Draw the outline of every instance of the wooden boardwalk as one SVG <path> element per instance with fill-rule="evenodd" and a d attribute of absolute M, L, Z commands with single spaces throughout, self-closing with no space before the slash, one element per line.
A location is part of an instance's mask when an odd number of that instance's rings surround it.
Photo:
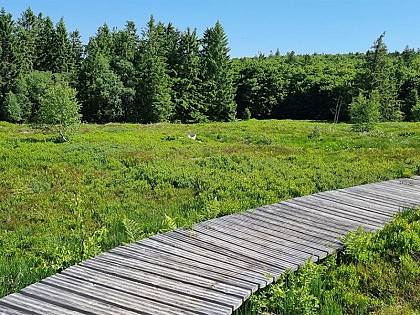
<path fill-rule="evenodd" d="M 287 269 L 296 269 L 308 259 L 319 260 L 342 247 L 341 237 L 360 226 L 368 230 L 376 230 L 392 219 L 393 215 L 402 209 L 420 206 L 420 175 L 411 179 L 394 180 L 325 192 L 297 198 L 200 223 L 192 230 L 178 230 L 154 236 L 129 245 L 116 248 L 27 287 L 20 292 L 0 299 L 0 314 L 55 314 L 59 315 L 94 314 L 124 315 L 137 314 L 230 314 L 242 304 L 252 293 L 274 281 Z"/>

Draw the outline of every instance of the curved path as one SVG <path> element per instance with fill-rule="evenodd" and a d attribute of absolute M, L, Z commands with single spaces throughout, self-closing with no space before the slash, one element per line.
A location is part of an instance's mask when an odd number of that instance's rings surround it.
<path fill-rule="evenodd" d="M 27 287 L 19 293 L 15 293 L 0 299 L 0 314 L 55 314 L 59 315 L 94 314 L 124 315 L 139 314 L 230 314 L 242 304 L 252 293 L 274 281 L 287 269 L 296 269 L 308 259 L 317 261 L 342 248 L 341 237 L 360 226 L 367 230 L 378 230 L 396 214 L 405 208 L 420 207 L 420 175 L 410 179 L 394 180 L 325 192 L 297 198 L 200 223 L 192 230 L 179 230 L 157 235 L 126 246 L 121 246 L 79 264 Z"/>

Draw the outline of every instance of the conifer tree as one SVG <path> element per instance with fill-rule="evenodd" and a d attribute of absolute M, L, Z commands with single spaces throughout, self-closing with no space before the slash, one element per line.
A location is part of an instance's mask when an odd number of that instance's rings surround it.
<path fill-rule="evenodd" d="M 123 117 L 124 121 L 133 121 L 133 113 L 135 110 L 135 90 L 137 82 L 137 75 L 134 63 L 140 39 L 137 34 L 137 29 L 133 21 L 127 21 L 124 30 L 113 32 L 113 36 L 114 54 L 111 61 L 111 66 L 113 70 L 119 77 L 124 86 L 124 89 L 122 95 Z"/>
<path fill-rule="evenodd" d="M 164 54 L 163 37 L 164 27 L 162 23 L 156 24 L 152 15 L 143 34 L 143 38 L 141 50 L 137 62 L 137 69 L 139 76 L 139 80 L 136 91 L 137 95 L 137 101 L 138 107 L 136 111 L 136 120 L 147 123 L 154 123 L 168 120 L 173 114 L 173 106 L 171 100 L 171 93 L 170 78 L 167 72 L 166 61 Z"/>
<path fill-rule="evenodd" d="M 366 82 L 367 90 L 369 99 L 374 91 L 379 92 L 381 119 L 384 121 L 397 121 L 402 119 L 402 113 L 400 110 L 400 104 L 397 98 L 396 80 L 392 68 L 392 63 L 388 54 L 387 46 L 385 45 L 384 40 L 385 33 L 383 33 L 374 43 L 370 50 L 366 53 Z"/>
<path fill-rule="evenodd" d="M 0 112 L 5 112 L 1 108 L 3 107 L 6 96 L 11 90 L 15 80 L 19 76 L 21 65 L 20 55 L 18 49 L 18 39 L 16 33 L 16 28 L 11 14 L 6 13 L 5 9 L 3 7 L 0 11 Z M 0 119 L 7 119 L 4 117 L 0 117 Z"/>
<path fill-rule="evenodd" d="M 200 50 L 196 30 L 191 31 L 188 27 L 185 33 L 181 33 L 180 42 L 177 52 L 177 62 L 174 68 L 177 75 L 173 84 L 174 96 L 175 114 L 174 119 L 186 123 L 202 122 L 206 120 L 205 112 L 201 95 L 201 88 L 202 82 L 200 79 Z"/>
<path fill-rule="evenodd" d="M 70 41 L 68 33 L 63 19 L 61 18 L 57 25 L 54 36 L 53 45 L 50 49 L 52 50 L 52 54 L 53 60 L 52 67 L 51 71 L 57 73 L 70 72 L 75 66 L 74 59 L 72 55 L 72 44 Z"/>
<path fill-rule="evenodd" d="M 202 41 L 202 50 L 201 55 L 203 88 L 202 92 L 204 104 L 208 118 L 213 121 L 230 121 L 234 119 L 236 114 L 236 105 L 234 102 L 234 95 L 235 91 L 233 85 L 233 79 L 230 67 L 231 67 L 229 54 L 228 41 L 221 23 L 217 21 L 214 27 L 206 29 Z"/>
<path fill-rule="evenodd" d="M 82 112 L 84 120 L 92 122 L 104 123 L 114 121 L 120 121 L 123 114 L 122 95 L 124 87 L 117 74 L 114 73 L 110 67 L 109 61 L 96 47 L 83 62 L 81 67 L 79 79 L 79 97 L 82 103 Z M 94 43 L 89 44 L 94 46 Z"/>
<path fill-rule="evenodd" d="M 20 51 L 22 55 L 22 70 L 25 72 L 29 72 L 33 70 L 36 62 L 36 37 L 37 19 L 31 8 L 29 8 L 23 12 L 17 23 L 19 27 L 18 31 L 19 43 Z"/>
<path fill-rule="evenodd" d="M 76 66 L 74 67 L 79 68 L 81 64 L 83 58 L 84 52 L 84 47 L 82 43 L 81 36 L 79 30 L 76 29 L 76 30 L 70 33 L 69 37 L 71 48 L 71 57 L 73 61 L 71 62 Z"/>
<path fill-rule="evenodd" d="M 54 51 L 52 48 L 55 44 L 55 29 L 52 21 L 50 17 L 44 18 L 41 13 L 37 16 L 36 41 L 36 58 L 37 56 L 35 67 L 36 70 L 45 71 L 53 71 L 54 67 L 55 60 Z"/>

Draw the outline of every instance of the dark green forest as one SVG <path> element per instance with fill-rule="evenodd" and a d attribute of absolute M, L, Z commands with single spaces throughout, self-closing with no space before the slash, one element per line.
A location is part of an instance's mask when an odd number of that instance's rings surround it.
<path fill-rule="evenodd" d="M 195 29 L 180 30 L 170 23 L 166 25 L 151 17 L 146 26 L 138 29 L 134 22 L 128 21 L 122 30 L 110 29 L 107 24 L 101 26 L 85 45 L 78 30 L 69 32 L 63 19 L 55 23 L 50 17 L 35 13 L 29 8 L 16 19 L 3 8 L 0 13 L 0 120 L 18 123 L 33 123 L 46 96 L 62 91 L 73 93 L 77 99 L 83 121 L 93 123 L 122 122 L 154 123 L 165 121 L 187 123 L 211 121 L 231 121 L 237 119 L 299 119 L 347 121 L 363 117 L 363 122 L 380 121 L 420 120 L 420 52 L 407 47 L 401 52 L 389 52 L 385 43 L 385 33 L 379 36 L 365 53 L 296 55 L 293 51 L 283 55 L 278 52 L 265 56 L 260 54 L 252 58 L 230 59 L 228 39 L 220 22 L 206 29 L 201 37 Z"/>

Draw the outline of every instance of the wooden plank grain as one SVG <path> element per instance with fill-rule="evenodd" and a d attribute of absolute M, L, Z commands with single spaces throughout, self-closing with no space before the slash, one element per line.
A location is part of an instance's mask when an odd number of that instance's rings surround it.
<path fill-rule="evenodd" d="M 86 314 L 73 309 L 68 309 L 67 307 L 63 307 L 50 303 L 43 298 L 41 299 L 24 294 L 20 293 L 15 293 L 2 298 L 1 303 L 5 303 L 2 305 L 7 305 L 10 307 L 15 308 L 28 313 L 31 314 L 60 315 L 77 315 Z M 96 314 L 91 312 L 87 314 Z M 24 289 L 32 287 L 32 285 Z"/>
<path fill-rule="evenodd" d="M 380 228 L 381 224 L 377 222 L 367 221 L 363 216 L 350 214 L 348 212 L 338 209 L 333 209 L 319 205 L 315 202 L 312 202 L 306 199 L 307 200 L 299 199 L 301 200 L 292 199 L 290 200 L 284 201 L 281 203 L 295 207 L 299 207 L 306 210 L 311 212 L 333 217 L 338 219 L 343 222 L 348 222 L 352 224 L 356 227 L 362 226 L 368 229 L 372 230 L 376 230 Z"/>
<path fill-rule="evenodd" d="M 260 219 L 276 226 L 280 223 L 282 227 L 284 224 L 289 224 L 305 231 L 309 229 L 314 232 L 321 231 L 320 236 L 327 241 L 336 240 L 338 236 L 345 234 L 347 230 L 334 224 L 331 220 L 327 220 L 327 218 L 318 216 L 314 216 L 307 212 L 302 212 L 298 209 L 292 209 L 284 205 L 277 204 L 269 208 L 258 208 L 253 211 L 246 211 L 245 215 L 250 216 L 257 215 Z"/>
<path fill-rule="evenodd" d="M 0 315 L 41 315 L 43 314 L 39 313 L 31 311 L 32 312 L 16 309 L 10 306 L 5 306 L 8 304 L 6 303 L 2 303 L 0 300 Z"/>
<path fill-rule="evenodd" d="M 275 265 L 288 269 L 294 269 L 306 260 L 303 258 L 292 256 L 288 254 L 283 250 L 278 250 L 278 246 L 268 240 L 255 240 L 254 236 L 252 242 L 248 240 L 249 234 L 248 235 L 241 230 L 237 231 L 233 229 L 224 229 L 223 226 L 218 226 L 210 225 L 208 226 L 201 226 L 197 227 L 192 231 L 177 231 L 183 234 L 195 233 L 195 237 L 199 239 L 209 240 L 209 238 L 220 239 L 229 243 L 230 244 L 225 246 L 238 245 L 244 254 L 257 255 L 256 257 L 260 257 L 266 261 L 273 261 L 274 258 Z M 266 255 L 265 258 L 260 255 Z"/>
<path fill-rule="evenodd" d="M 190 249 L 187 244 L 184 249 L 150 239 L 144 239 L 144 240 L 125 246 L 119 247 L 115 249 L 119 254 L 129 252 L 135 255 L 140 254 L 142 255 L 144 249 L 158 250 L 161 252 L 166 252 L 171 254 L 171 259 L 177 260 L 181 265 L 188 266 L 190 265 L 202 267 L 205 271 L 213 271 L 222 275 L 226 281 L 230 278 L 226 276 L 232 276 L 236 279 L 239 279 L 254 284 L 261 285 L 268 280 L 262 275 L 263 271 L 253 270 L 249 264 L 238 261 L 234 261 L 230 263 L 229 259 L 222 260 L 224 256 L 214 257 L 209 257 L 203 254 L 199 248 L 194 248 Z"/>
<path fill-rule="evenodd" d="M 79 281 L 79 283 L 89 283 L 99 287 L 103 287 L 132 296 L 137 301 L 137 296 L 146 300 L 146 301 L 151 300 L 157 303 L 173 307 L 203 315 L 206 315 L 208 311 L 216 312 L 221 309 L 220 305 L 202 300 L 188 295 L 184 295 L 178 292 L 164 288 L 159 288 L 151 285 L 147 285 L 137 282 L 121 278 L 94 270 L 83 268 L 74 268 L 70 270 L 64 271 L 57 280 L 57 283 L 65 282 L 67 280 L 71 279 Z M 64 277 L 65 277 L 65 281 L 61 281 Z"/>
<path fill-rule="evenodd" d="M 203 264 L 199 262 L 192 262 L 187 259 L 176 260 L 170 259 L 163 259 L 159 256 L 149 257 L 143 253 L 149 252 L 150 248 L 143 247 L 138 244 L 134 244 L 134 246 L 117 248 L 108 253 L 136 259 L 143 260 L 154 263 L 161 266 L 165 266 L 175 270 L 182 271 L 210 279 L 216 280 L 220 282 L 248 289 L 254 292 L 258 289 L 258 281 L 254 281 L 253 278 L 224 269 L 215 267 L 213 265 Z"/>
<path fill-rule="evenodd" d="M 337 191 L 330 191 L 318 196 L 319 197 L 336 202 L 338 202 L 348 206 L 354 207 L 357 209 L 363 209 L 372 213 L 373 215 L 378 214 L 387 217 L 392 217 L 395 213 L 395 208 L 393 209 L 387 205 L 374 203 L 368 201 L 363 199 L 364 198 L 357 199 Z"/>
<path fill-rule="evenodd" d="M 259 272 L 264 275 L 286 271 L 284 269 L 272 267 L 271 265 L 252 257 L 247 256 L 242 253 L 219 245 L 215 245 L 196 238 L 194 234 L 189 232 L 183 235 L 175 232 L 171 232 L 155 236 L 151 239 L 177 247 L 182 248 L 188 248 L 192 250 L 196 250 L 207 257 L 217 257 L 223 260 L 248 266 L 249 269 Z"/>
<path fill-rule="evenodd" d="M 380 225 L 390 220 L 391 216 L 387 215 L 382 215 L 378 213 L 373 213 L 368 209 L 364 208 L 361 206 L 351 206 L 332 200 L 328 199 L 322 194 L 315 194 L 301 199 L 299 200 L 316 206 L 335 211 L 340 211 L 348 216 L 353 218 L 357 218 L 361 219 L 366 222 L 378 224 Z"/>
<path fill-rule="evenodd" d="M 297 217 L 290 218 L 290 216 L 283 212 L 276 215 L 271 214 L 264 211 L 257 210 L 253 211 L 244 211 L 243 216 L 251 219 L 256 220 L 256 224 L 261 225 L 275 229 L 280 231 L 289 228 L 294 231 L 305 234 L 309 236 L 317 236 L 317 239 L 323 242 L 337 242 L 337 232 L 334 233 L 325 228 L 323 229 L 321 224 L 317 223 L 320 221 L 306 220 L 302 221 Z"/>
<path fill-rule="evenodd" d="M 404 187 L 398 187 L 391 183 L 377 183 L 369 185 L 369 189 L 386 192 L 387 193 L 391 196 L 396 196 L 408 199 L 413 201 L 414 202 L 420 202 L 420 189 L 408 189 L 403 186 Z"/>
<path fill-rule="evenodd" d="M 261 227 L 276 232 L 281 233 L 312 242 L 315 244 L 320 244 L 323 246 L 328 243 L 331 244 L 339 244 L 335 234 L 334 236 L 318 228 L 314 225 L 303 224 L 299 222 L 285 218 L 284 215 L 280 214 L 275 217 L 269 217 L 257 211 L 245 211 L 245 212 L 231 216 L 221 217 L 220 220 L 208 221 L 204 222 L 205 225 L 212 225 L 214 221 L 217 224 L 224 224 L 228 226 L 234 226 L 238 223 L 244 225 L 251 230 L 260 231 Z M 266 232 L 261 231 L 264 235 Z M 315 246 L 319 249 L 321 247 Z"/>
<path fill-rule="evenodd" d="M 244 245 L 251 244 L 255 247 L 266 247 L 265 251 L 273 251 L 283 253 L 282 248 L 287 248 L 288 253 L 296 252 L 297 257 L 308 257 L 308 254 L 313 254 L 317 256 L 322 256 L 330 250 L 325 244 L 320 244 L 314 241 L 315 237 L 305 237 L 305 235 L 298 235 L 293 231 L 285 229 L 281 231 L 255 224 L 252 224 L 253 220 L 248 221 L 235 219 L 234 221 L 227 222 L 221 221 L 209 222 L 205 222 L 196 226 L 194 230 L 226 240 L 227 236 L 233 235 L 237 238 L 236 242 Z"/>
<path fill-rule="evenodd" d="M 392 204 L 397 205 L 401 207 L 406 206 L 410 207 L 413 205 L 417 204 L 418 200 L 401 196 L 399 195 L 386 192 L 383 190 L 376 190 L 371 188 L 357 187 L 353 187 L 348 189 L 348 191 L 362 195 L 367 197 L 369 196 L 372 198 L 383 200 Z"/>
<path fill-rule="evenodd" d="M 200 277 L 188 276 L 188 274 L 175 272 L 171 273 L 166 270 L 159 268 L 151 268 L 145 264 L 141 263 L 135 259 L 115 257 L 111 255 L 105 255 L 106 253 L 93 260 L 84 262 L 81 265 L 111 274 L 115 276 L 123 276 L 127 279 L 154 286 L 164 289 L 169 289 L 173 291 L 208 300 L 226 306 L 241 303 L 244 295 L 249 294 L 248 290 L 220 283 L 216 281 L 210 281 Z"/>
<path fill-rule="evenodd" d="M 284 216 L 294 220 L 305 223 L 309 225 L 316 224 L 324 227 L 324 229 L 334 235 L 338 234 L 339 235 L 347 233 L 348 231 L 358 227 L 359 226 L 353 223 L 341 220 L 338 217 L 325 213 L 310 211 L 310 209 L 281 202 L 281 203 L 274 204 L 264 207 L 259 207 L 254 211 L 261 211 L 265 215 L 276 216 L 280 212 Z"/>
<path fill-rule="evenodd" d="M 150 286 L 142 286 L 143 294 L 140 295 L 140 290 L 136 290 L 136 286 L 126 286 L 125 290 L 117 289 L 116 283 L 107 286 L 102 283 L 100 284 L 94 283 L 78 277 L 72 277 L 71 274 L 66 274 L 48 278 L 48 281 L 42 282 L 52 286 L 66 290 L 79 291 L 84 291 L 86 296 L 92 299 L 105 301 L 108 303 L 118 306 L 125 311 L 131 311 L 137 313 L 148 313 L 152 314 L 156 312 L 178 315 L 183 314 L 205 314 L 205 309 L 209 313 L 221 315 L 230 312 L 230 307 L 181 295 L 174 292 L 172 303 L 161 289 L 159 293 Z"/>

